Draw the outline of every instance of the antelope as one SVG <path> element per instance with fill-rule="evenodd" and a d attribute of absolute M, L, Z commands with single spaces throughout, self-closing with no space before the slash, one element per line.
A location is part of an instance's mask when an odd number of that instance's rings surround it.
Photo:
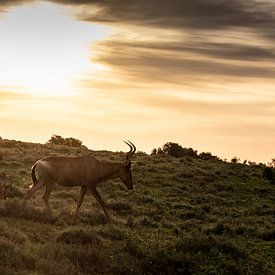
<path fill-rule="evenodd" d="M 39 189 L 44 186 L 46 187 L 43 197 L 47 213 L 49 210 L 49 198 L 53 185 L 56 183 L 63 186 L 70 187 L 80 186 L 79 196 L 78 194 L 76 209 L 74 213 L 74 223 L 79 215 L 79 210 L 82 204 L 82 202 L 87 190 L 89 190 L 102 207 L 108 221 L 110 221 L 109 215 L 107 212 L 105 203 L 99 194 L 96 188 L 99 184 L 110 179 L 119 178 L 129 190 L 133 190 L 133 184 L 131 168 L 131 159 L 136 150 L 135 145 L 129 141 L 123 141 L 130 147 L 130 151 L 127 153 L 125 162 L 121 163 L 106 161 L 101 161 L 91 156 L 71 157 L 46 157 L 39 160 L 32 166 L 31 173 L 33 184 L 30 190 L 25 194 L 24 201 L 28 199 Z"/>

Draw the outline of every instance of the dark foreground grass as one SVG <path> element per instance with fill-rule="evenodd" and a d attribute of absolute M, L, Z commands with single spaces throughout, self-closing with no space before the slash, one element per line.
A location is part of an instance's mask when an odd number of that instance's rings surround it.
<path fill-rule="evenodd" d="M 227 163 L 214 159 L 205 160 L 188 158 L 174 158 L 163 155 L 149 156 L 140 152 L 135 156 L 136 167 L 133 173 L 135 185 L 133 192 L 128 192 L 120 182 L 114 181 L 104 183 L 99 189 L 108 206 L 112 221 L 107 223 L 101 208 L 90 194 L 85 197 L 78 222 L 73 225 L 73 214 L 78 188 L 69 189 L 58 187 L 52 193 L 50 201 L 53 210 L 49 213 L 45 212 L 42 198 L 43 190 L 38 192 L 31 200 L 24 205 L 21 199 L 31 182 L 29 172 L 34 161 L 48 155 L 79 155 L 92 154 L 99 158 L 121 162 L 125 157 L 123 153 L 101 152 L 93 152 L 83 148 L 71 148 L 56 146 L 49 146 L 5 140 L 0 140 L 0 185 L 8 186 L 12 184 L 14 192 L 10 192 L 0 202 L 0 274 L 274 274 L 274 185 L 262 180 L 263 167 Z"/>

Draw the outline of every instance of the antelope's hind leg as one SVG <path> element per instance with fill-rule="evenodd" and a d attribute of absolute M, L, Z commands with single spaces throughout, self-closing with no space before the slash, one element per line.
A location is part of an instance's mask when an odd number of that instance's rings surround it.
<path fill-rule="evenodd" d="M 46 184 L 43 181 L 39 181 L 35 184 L 34 184 L 30 190 L 28 190 L 23 199 L 24 201 L 24 202 L 28 199 L 37 191 Z"/>

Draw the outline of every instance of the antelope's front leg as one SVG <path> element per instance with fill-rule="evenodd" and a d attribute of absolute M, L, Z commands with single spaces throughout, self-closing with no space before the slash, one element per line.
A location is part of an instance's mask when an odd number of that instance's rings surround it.
<path fill-rule="evenodd" d="M 77 201 L 77 205 L 74 215 L 74 224 L 76 221 L 78 216 L 79 210 L 82 204 L 84 196 L 85 196 L 87 189 L 86 187 L 82 186 L 79 192 L 78 198 Z"/>
<path fill-rule="evenodd" d="M 90 188 L 90 190 L 93 195 L 100 204 L 102 207 L 104 211 L 107 221 L 110 221 L 110 217 L 108 213 L 107 212 L 106 205 L 105 203 L 97 191 L 96 188 Z"/>
<path fill-rule="evenodd" d="M 43 199 L 45 203 L 46 211 L 48 213 L 50 213 L 49 202 L 49 198 L 52 188 L 53 185 L 51 184 L 47 184 L 46 187 L 46 189 L 43 196 Z"/>

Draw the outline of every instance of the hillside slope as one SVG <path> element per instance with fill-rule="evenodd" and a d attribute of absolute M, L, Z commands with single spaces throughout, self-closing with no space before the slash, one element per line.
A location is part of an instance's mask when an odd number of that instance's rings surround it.
<path fill-rule="evenodd" d="M 0 185 L 12 183 L 13 187 L 5 199 L 0 200 L 0 274 L 101 274 L 112 273 L 127 274 L 131 273 L 164 274 L 199 274 L 203 273 L 236 274 L 270 274 L 274 272 L 273 258 L 274 254 L 274 221 L 273 217 L 274 197 L 274 186 L 262 180 L 262 167 L 228 163 L 222 161 L 194 159 L 189 157 L 175 158 L 168 155 L 159 155 L 149 156 L 143 153 L 137 153 L 134 157 L 136 166 L 133 172 L 134 190 L 130 192 L 117 180 L 109 181 L 100 185 L 99 192 L 107 203 L 112 221 L 107 224 L 101 208 L 92 196 L 86 196 L 81 211 L 80 221 L 76 224 L 72 224 L 72 214 L 75 208 L 75 200 L 79 190 L 75 188 L 69 189 L 57 186 L 50 196 L 50 204 L 53 212 L 48 215 L 44 213 L 43 190 L 38 192 L 24 207 L 20 199 L 31 183 L 30 170 L 33 163 L 40 158 L 51 155 L 84 155 L 91 154 L 100 159 L 115 161 L 123 161 L 126 155 L 121 152 L 90 151 L 85 148 L 72 148 L 61 146 L 53 146 L 6 140 L 0 140 Z"/>

